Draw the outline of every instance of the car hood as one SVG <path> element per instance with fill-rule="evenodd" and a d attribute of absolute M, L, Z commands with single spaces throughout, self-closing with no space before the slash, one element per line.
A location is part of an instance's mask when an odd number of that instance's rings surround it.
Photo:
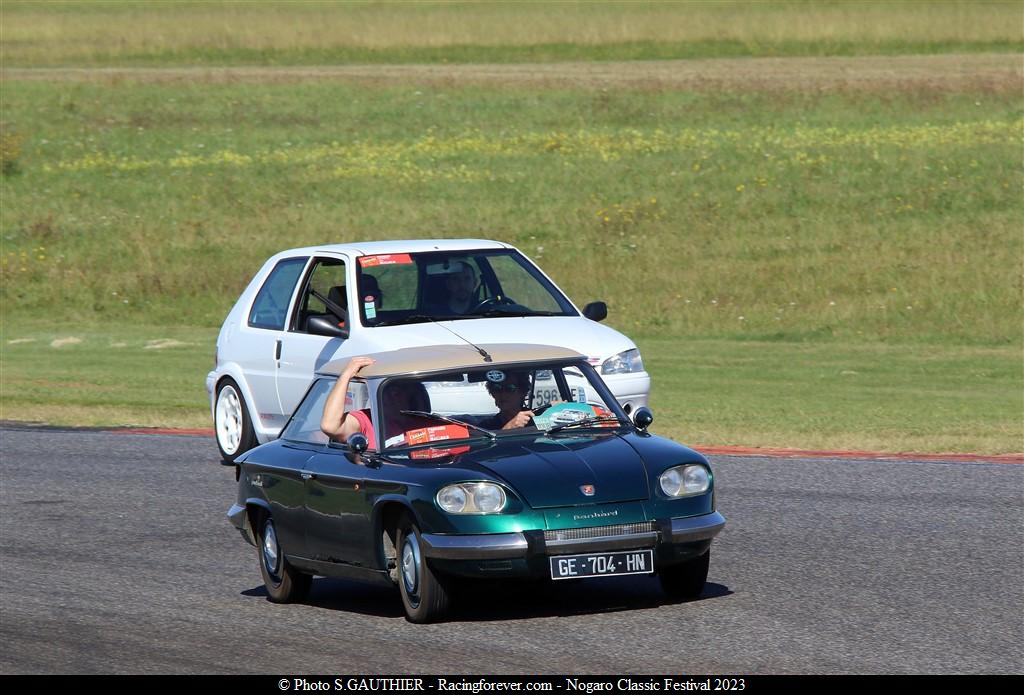
<path fill-rule="evenodd" d="M 470 462 L 505 481 L 534 509 L 577 505 L 610 503 L 649 499 L 648 474 L 642 458 L 635 449 L 614 433 L 600 433 L 583 436 L 571 435 L 540 436 L 533 438 L 516 437 L 497 441 L 491 446 L 464 455 L 459 463 L 464 466 Z M 585 486 L 591 486 L 593 494 L 588 495 L 583 492 Z"/>
<path fill-rule="evenodd" d="M 358 343 L 360 354 L 433 344 L 455 344 L 463 342 L 453 332 L 472 343 L 536 343 L 559 346 L 574 350 L 590 358 L 603 359 L 636 347 L 634 342 L 614 329 L 582 317 L 543 316 L 539 317 L 500 317 L 376 327 L 361 327 L 351 337 L 359 339 L 342 343 Z M 347 351 L 343 347 L 338 356 Z"/>

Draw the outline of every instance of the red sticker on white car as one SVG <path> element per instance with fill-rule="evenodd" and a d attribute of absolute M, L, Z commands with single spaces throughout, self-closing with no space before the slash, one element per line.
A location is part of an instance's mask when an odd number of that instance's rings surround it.
<path fill-rule="evenodd" d="M 413 264 L 410 254 L 380 254 L 382 255 L 364 256 L 358 258 L 360 266 L 364 268 L 384 265 L 403 264 Z"/>

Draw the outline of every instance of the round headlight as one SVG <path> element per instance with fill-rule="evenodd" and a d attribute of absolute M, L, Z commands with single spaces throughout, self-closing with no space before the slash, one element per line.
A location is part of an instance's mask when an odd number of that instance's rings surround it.
<path fill-rule="evenodd" d="M 495 513 L 501 511 L 505 504 L 505 495 L 503 491 L 499 486 L 487 483 L 481 483 L 476 485 L 473 493 L 473 498 L 476 508 L 482 513 Z"/>
<path fill-rule="evenodd" d="M 710 480 L 707 469 L 699 465 L 690 465 L 683 468 L 683 486 L 687 494 L 697 494 L 706 492 L 710 484 Z"/>
<path fill-rule="evenodd" d="M 675 497 L 681 494 L 683 485 L 681 471 L 677 468 L 673 468 L 664 472 L 660 477 L 660 485 L 663 492 L 670 497 Z"/>
<path fill-rule="evenodd" d="M 460 485 L 452 485 L 444 488 L 437 493 L 437 501 L 440 507 L 445 511 L 451 513 L 460 513 L 465 510 L 467 499 L 466 493 Z"/>
<path fill-rule="evenodd" d="M 460 483 L 447 486 L 441 489 L 436 496 L 436 500 L 439 507 L 446 512 L 453 514 L 492 514 L 501 512 L 506 507 L 507 497 L 505 491 L 500 485 L 488 482 L 479 482 L 475 483 Z"/>
<path fill-rule="evenodd" d="M 662 490 L 668 497 L 679 497 L 700 494 L 706 492 L 710 485 L 710 478 L 708 470 L 704 466 L 697 464 L 690 464 L 671 468 L 663 472 L 659 478 L 659 483 Z"/>

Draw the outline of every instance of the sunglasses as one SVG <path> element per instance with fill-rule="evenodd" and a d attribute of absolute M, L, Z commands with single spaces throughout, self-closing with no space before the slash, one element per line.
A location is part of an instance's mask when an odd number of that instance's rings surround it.
<path fill-rule="evenodd" d="M 511 383 L 507 384 L 498 384 L 492 383 L 490 386 L 491 390 L 495 392 L 506 392 L 513 393 L 521 390 L 525 390 L 526 387 L 516 384 Z"/>

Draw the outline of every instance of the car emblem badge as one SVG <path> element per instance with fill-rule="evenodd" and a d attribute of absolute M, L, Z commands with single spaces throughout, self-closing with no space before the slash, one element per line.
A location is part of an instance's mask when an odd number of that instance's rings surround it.
<path fill-rule="evenodd" d="M 595 487 L 591 484 L 580 485 L 581 492 L 586 496 L 594 496 L 595 492 Z"/>

